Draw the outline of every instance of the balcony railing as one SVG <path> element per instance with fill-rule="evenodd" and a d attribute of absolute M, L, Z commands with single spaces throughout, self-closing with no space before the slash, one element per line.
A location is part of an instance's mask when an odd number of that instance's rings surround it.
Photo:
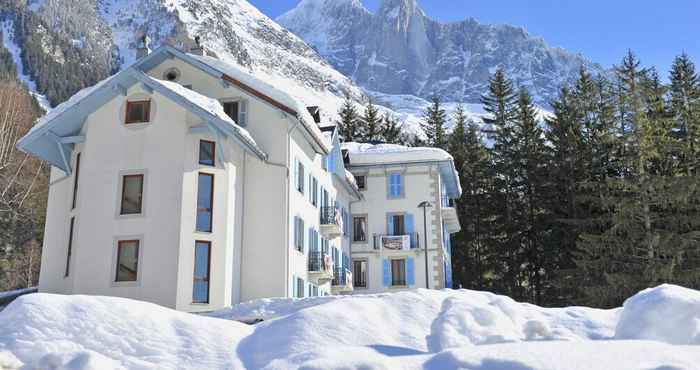
<path fill-rule="evenodd" d="M 332 289 L 338 292 L 348 292 L 353 290 L 353 280 L 352 273 L 349 269 L 340 267 L 342 268 L 336 268 L 334 276 L 332 282 Z"/>
<path fill-rule="evenodd" d="M 308 268 L 310 272 L 321 272 L 332 271 L 333 264 L 331 256 L 329 254 L 318 251 L 310 251 L 308 258 Z"/>
<path fill-rule="evenodd" d="M 319 283 L 333 279 L 333 272 L 334 268 L 333 261 L 330 255 L 321 251 L 310 251 L 308 258 L 308 265 L 309 277 L 313 282 Z"/>
<path fill-rule="evenodd" d="M 320 208 L 320 230 L 324 237 L 331 239 L 340 236 L 343 228 L 342 222 L 342 215 L 340 211 L 337 207 L 333 206 L 325 206 Z"/>
<path fill-rule="evenodd" d="M 411 250 L 420 248 L 420 239 L 418 233 L 409 233 L 411 234 L 399 235 L 385 235 L 373 234 L 373 248 L 376 250 L 384 249 L 385 250 Z"/>

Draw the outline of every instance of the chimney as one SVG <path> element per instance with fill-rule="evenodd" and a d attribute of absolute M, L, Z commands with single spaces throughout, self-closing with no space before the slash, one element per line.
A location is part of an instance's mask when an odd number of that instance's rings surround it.
<path fill-rule="evenodd" d="M 140 59 L 148 55 L 151 51 L 149 47 L 150 42 L 150 38 L 146 35 L 143 35 L 140 39 L 137 47 L 136 58 Z"/>
<path fill-rule="evenodd" d="M 195 46 L 194 46 L 190 49 L 190 53 L 195 55 L 204 56 L 204 49 L 202 45 L 201 44 L 201 40 L 200 36 L 195 36 Z"/>

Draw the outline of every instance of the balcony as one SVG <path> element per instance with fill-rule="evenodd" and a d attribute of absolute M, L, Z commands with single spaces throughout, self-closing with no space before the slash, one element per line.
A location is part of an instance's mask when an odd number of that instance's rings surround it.
<path fill-rule="evenodd" d="M 413 234 L 399 235 L 381 235 L 375 234 L 373 237 L 373 249 L 377 251 L 381 249 L 387 251 L 415 250 L 420 248 L 420 241 L 418 233 L 411 233 Z"/>
<path fill-rule="evenodd" d="M 316 284 L 322 284 L 333 279 L 333 262 L 332 258 L 329 254 L 318 251 L 313 251 L 309 253 L 308 264 L 308 275 L 309 279 Z"/>
<path fill-rule="evenodd" d="M 327 239 L 334 239 L 342 235 L 342 215 L 339 209 L 333 206 L 327 206 L 321 207 L 320 214 L 320 230 L 321 235 Z"/>
<path fill-rule="evenodd" d="M 452 200 L 444 198 L 442 202 L 441 212 L 443 220 L 446 226 L 449 233 L 455 233 L 460 231 L 461 227 L 458 216 L 457 211 Z"/>
<path fill-rule="evenodd" d="M 331 290 L 333 294 L 348 293 L 353 291 L 353 280 L 352 273 L 349 269 L 345 268 L 336 268 L 336 272 L 334 277 L 332 281 Z"/>

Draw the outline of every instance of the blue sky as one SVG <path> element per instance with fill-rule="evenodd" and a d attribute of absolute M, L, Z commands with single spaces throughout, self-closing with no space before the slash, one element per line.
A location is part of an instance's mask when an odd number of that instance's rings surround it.
<path fill-rule="evenodd" d="M 655 66 L 665 75 L 674 57 L 683 51 L 687 52 L 700 68 L 700 0 L 695 0 L 418 0 L 419 4 L 429 16 L 444 21 L 460 20 L 471 16 L 485 23 L 506 23 L 524 27 L 533 35 L 543 37 L 551 46 L 559 46 L 573 52 L 580 52 L 591 60 L 607 67 L 619 62 L 627 49 L 632 49 L 646 66 Z M 299 0 L 248 0 L 269 16 L 273 18 L 294 7 Z M 381 0 L 361 0 L 371 12 L 377 9 Z"/>

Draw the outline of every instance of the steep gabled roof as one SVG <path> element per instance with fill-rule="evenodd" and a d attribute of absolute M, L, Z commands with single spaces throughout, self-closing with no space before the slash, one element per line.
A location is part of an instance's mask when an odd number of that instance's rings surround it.
<path fill-rule="evenodd" d="M 137 62 L 132 66 L 144 71 L 149 71 L 162 63 L 165 59 L 176 58 L 226 83 L 236 87 L 256 98 L 286 113 L 299 120 L 311 140 L 312 144 L 323 154 L 327 154 L 331 150 L 331 145 L 322 134 L 313 117 L 302 102 L 287 92 L 277 88 L 245 71 L 239 67 L 221 60 L 207 56 L 203 56 L 186 53 L 168 45 L 163 45 Z"/>
<path fill-rule="evenodd" d="M 17 142 L 17 146 L 21 151 L 32 154 L 69 173 L 71 169 L 69 159 L 75 143 L 83 141 L 80 133 L 88 115 L 95 111 L 115 97 L 126 94 L 129 87 L 140 83 L 147 91 L 156 92 L 178 104 L 202 119 L 215 134 L 228 136 L 252 153 L 262 159 L 267 158 L 267 154 L 258 146 L 246 130 L 242 128 L 224 114 L 217 101 L 175 84 L 155 79 L 134 68 L 130 67 L 88 88 L 82 90 L 38 120 L 29 132 Z"/>

